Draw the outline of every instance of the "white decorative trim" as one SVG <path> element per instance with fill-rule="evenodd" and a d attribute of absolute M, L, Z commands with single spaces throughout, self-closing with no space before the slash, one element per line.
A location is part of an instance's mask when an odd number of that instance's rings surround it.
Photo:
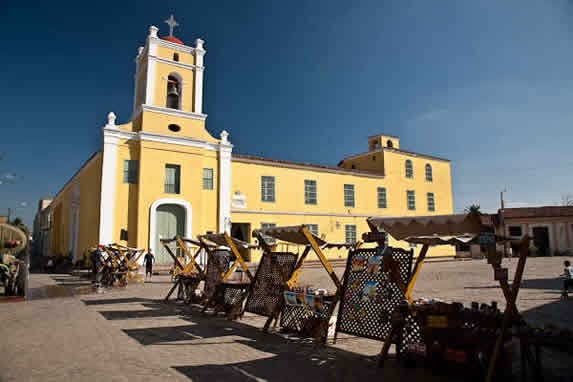
<path fill-rule="evenodd" d="M 191 47 L 184 45 L 167 41 L 160 38 L 155 38 L 154 40 L 157 45 L 163 47 L 186 53 L 195 54 L 195 49 Z"/>
<path fill-rule="evenodd" d="M 116 129 L 107 126 L 104 128 L 103 147 L 102 172 L 100 206 L 99 239 L 99 243 L 104 245 L 113 243 L 113 224 L 114 216 L 115 196 L 117 157 L 117 145 L 119 140 L 117 136 L 111 132 Z"/>
<path fill-rule="evenodd" d="M 190 112 L 183 111 L 175 109 L 166 108 L 153 105 L 149 104 L 144 104 L 141 108 L 137 114 L 142 111 L 158 112 L 166 114 L 172 116 L 181 117 L 198 120 L 204 121 L 208 116 L 205 114 Z"/>
<path fill-rule="evenodd" d="M 218 218 L 219 226 L 219 232 L 225 232 L 230 233 L 231 223 L 231 161 L 232 146 L 228 140 L 228 133 L 224 130 L 221 134 L 221 142 L 219 146 L 219 220 Z"/>
<path fill-rule="evenodd" d="M 195 113 L 202 113 L 203 93 L 204 70 L 195 70 L 194 95 L 194 109 L 193 109 Z M 195 64 L 198 68 L 204 68 L 204 58 L 205 50 L 203 49 L 203 45 L 204 41 L 200 39 L 196 39 L 195 43 L 197 47 L 195 57 L 196 57 Z"/>
<path fill-rule="evenodd" d="M 199 148 L 211 151 L 219 151 L 219 143 L 213 143 L 188 137 L 178 136 L 173 136 L 156 133 L 146 132 L 144 131 L 134 132 L 122 130 L 115 128 L 104 128 L 104 134 L 109 137 L 112 137 L 116 139 L 122 139 L 138 141 L 163 143 Z"/>
<path fill-rule="evenodd" d="M 230 213 L 256 214 L 267 215 L 280 215 L 303 216 L 320 216 L 329 217 L 364 218 L 373 217 L 396 218 L 400 216 L 375 215 L 371 214 L 361 214 L 339 213 L 322 213 L 318 212 L 288 211 L 279 211 L 257 210 L 246 210 L 233 209 Z"/>
<path fill-rule="evenodd" d="M 189 202 L 182 199 L 172 198 L 162 198 L 157 200 L 152 203 L 150 208 L 149 223 L 149 231 L 148 248 L 154 251 L 156 242 L 156 215 L 157 209 L 160 205 L 169 204 L 173 204 L 181 206 L 185 209 L 185 231 L 184 236 L 187 238 L 192 238 L 192 208 Z M 140 259 L 141 264 L 144 259 Z"/>
<path fill-rule="evenodd" d="M 160 134 L 145 132 L 142 131 L 137 133 L 137 139 L 142 141 L 146 141 L 179 145 L 199 148 L 211 151 L 215 151 L 218 150 L 219 144 L 215 143 L 212 143 L 187 137 L 171 136 Z"/>
<path fill-rule="evenodd" d="M 153 106 L 154 100 L 155 81 L 156 71 L 156 60 L 151 60 L 148 58 L 156 55 L 157 47 L 156 41 L 159 39 L 149 37 L 147 44 L 147 65 L 146 88 L 145 103 Z"/>
<path fill-rule="evenodd" d="M 373 173 L 367 172 L 361 172 L 358 170 L 354 170 L 341 168 L 327 167 L 321 167 L 310 164 L 303 164 L 289 163 L 281 161 L 277 161 L 254 158 L 248 158 L 240 156 L 235 156 L 231 158 L 233 162 L 256 164 L 265 166 L 295 169 L 300 169 L 310 171 L 323 172 L 356 176 L 361 177 L 383 179 L 386 177 L 382 174 Z"/>
<path fill-rule="evenodd" d="M 184 63 L 167 59 L 156 56 L 151 56 L 150 54 L 149 58 L 150 60 L 154 60 L 159 62 L 168 64 L 174 66 L 190 70 L 194 70 L 198 69 L 196 65 Z"/>

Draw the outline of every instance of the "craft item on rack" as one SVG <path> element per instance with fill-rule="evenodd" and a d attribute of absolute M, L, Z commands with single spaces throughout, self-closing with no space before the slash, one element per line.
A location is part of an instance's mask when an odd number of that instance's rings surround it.
<path fill-rule="evenodd" d="M 363 272 L 365 268 L 365 266 L 366 260 L 364 256 L 356 256 L 352 261 L 351 268 L 352 272 Z"/>
<path fill-rule="evenodd" d="M 367 268 L 367 273 L 373 274 L 379 272 L 380 268 L 381 260 L 381 256 L 373 256 L 369 258 L 368 257 Z"/>
<path fill-rule="evenodd" d="M 365 281 L 364 283 L 364 287 L 362 291 L 362 301 L 369 302 L 374 302 L 376 301 L 378 282 L 376 281 Z"/>
<path fill-rule="evenodd" d="M 285 303 L 288 305 L 297 305 L 297 297 L 296 299 L 297 294 L 296 292 L 286 291 L 285 290 L 284 295 Z"/>

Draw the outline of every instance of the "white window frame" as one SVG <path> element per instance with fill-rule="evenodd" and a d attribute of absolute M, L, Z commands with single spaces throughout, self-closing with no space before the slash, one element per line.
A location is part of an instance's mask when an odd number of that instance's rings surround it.
<path fill-rule="evenodd" d="M 428 211 L 433 212 L 436 210 L 435 203 L 435 196 L 433 192 L 428 192 L 427 195 L 427 207 Z"/>
<path fill-rule="evenodd" d="M 425 180 L 428 182 L 433 182 L 433 169 L 432 167 L 428 162 L 425 166 Z"/>
<path fill-rule="evenodd" d="M 354 184 L 344 184 L 344 206 L 354 208 L 355 206 L 355 188 Z"/>
<path fill-rule="evenodd" d="M 275 176 L 261 176 L 261 201 L 266 202 L 276 202 L 275 187 Z"/>
<path fill-rule="evenodd" d="M 213 190 L 214 188 L 214 172 L 213 168 L 203 168 L 202 177 L 203 190 Z"/>
<path fill-rule="evenodd" d="M 317 180 L 305 179 L 304 182 L 304 198 L 305 204 L 312 205 L 317 205 L 318 200 L 317 199 Z"/>
<path fill-rule="evenodd" d="M 310 232 L 316 236 L 319 236 L 319 228 L 318 224 L 314 224 L 310 223 L 312 224 L 305 224 L 309 232 Z"/>
<path fill-rule="evenodd" d="M 377 204 L 378 208 L 387 208 L 387 191 L 386 187 L 377 187 Z"/>
<path fill-rule="evenodd" d="M 357 228 L 355 224 L 346 224 L 345 227 L 345 242 L 351 244 L 356 243 L 357 237 Z"/>
<path fill-rule="evenodd" d="M 414 211 L 416 210 L 415 191 L 413 190 L 408 190 L 406 191 L 407 197 L 407 209 L 410 211 Z"/>
<path fill-rule="evenodd" d="M 165 167 L 164 189 L 164 193 L 173 194 L 181 194 L 181 166 L 176 164 L 166 164 Z M 168 169 L 175 169 L 174 178 L 174 183 L 169 185 L 168 181 Z M 168 188 L 172 186 L 172 189 Z"/>
<path fill-rule="evenodd" d="M 123 183 L 126 184 L 137 184 L 138 182 L 138 160 L 124 160 L 123 175 Z"/>
<path fill-rule="evenodd" d="M 405 162 L 405 177 L 409 179 L 413 179 L 414 177 L 413 163 L 412 160 L 408 159 Z"/>

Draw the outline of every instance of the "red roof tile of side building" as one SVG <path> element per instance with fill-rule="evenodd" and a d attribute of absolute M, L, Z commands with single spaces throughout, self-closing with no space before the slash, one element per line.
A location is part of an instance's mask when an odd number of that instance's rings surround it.
<path fill-rule="evenodd" d="M 313 170 L 328 172 L 345 173 L 353 175 L 372 176 L 370 177 L 384 178 L 384 175 L 377 172 L 363 170 L 342 168 L 342 167 L 313 164 L 302 162 L 298 162 L 265 158 L 249 155 L 238 154 L 232 153 L 232 160 L 236 161 L 251 162 L 259 162 L 262 164 L 267 164 L 282 167 L 289 167 L 298 168 L 298 167 L 307 168 Z"/>
<path fill-rule="evenodd" d="M 508 208 L 503 209 L 503 214 L 504 218 L 528 218 L 551 217 L 560 217 L 569 216 L 573 217 L 573 206 L 541 206 L 539 207 Z"/>

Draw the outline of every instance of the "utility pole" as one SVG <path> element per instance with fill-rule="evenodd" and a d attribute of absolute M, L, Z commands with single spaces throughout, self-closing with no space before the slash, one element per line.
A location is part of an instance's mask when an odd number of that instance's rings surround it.
<path fill-rule="evenodd" d="M 504 252 L 504 257 L 507 257 L 508 253 L 507 246 L 507 240 L 505 240 L 506 236 L 507 236 L 506 231 L 504 216 L 504 200 L 503 195 L 506 190 L 507 189 L 505 189 L 500 192 L 500 208 L 499 212 L 500 224 L 502 229 L 503 235 L 502 233 L 502 238 L 504 238 L 503 244 Z"/>
<path fill-rule="evenodd" d="M 8 208 L 7 223 L 10 224 L 11 220 L 11 208 Z"/>

